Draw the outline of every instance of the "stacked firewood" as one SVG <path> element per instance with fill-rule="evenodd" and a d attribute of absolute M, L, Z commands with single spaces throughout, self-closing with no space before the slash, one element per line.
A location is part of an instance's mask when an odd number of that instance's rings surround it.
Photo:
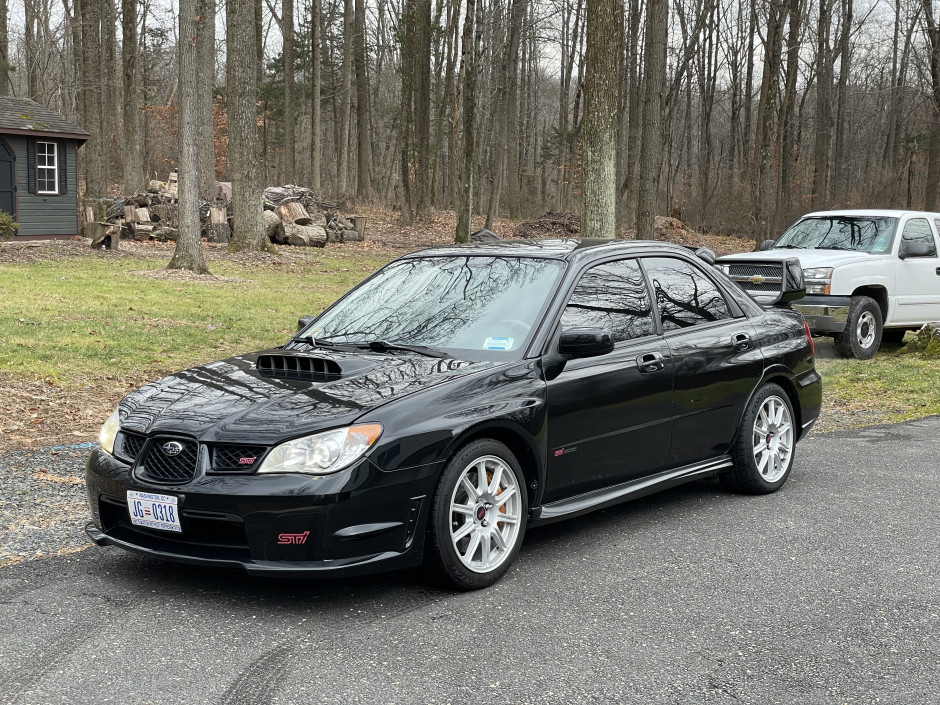
<path fill-rule="evenodd" d="M 152 180 L 146 190 L 125 198 L 101 199 L 96 205 L 85 207 L 83 234 L 91 239 L 93 249 L 108 245 L 114 235 L 124 239 L 167 241 L 176 240 L 178 223 L 178 174 L 174 171 L 166 182 Z M 328 242 L 362 241 L 365 234 L 365 217 L 353 217 L 350 221 L 339 214 L 336 205 L 321 200 L 309 189 L 292 185 L 265 188 L 263 220 L 265 235 L 274 243 L 298 246 L 323 246 Z M 233 231 L 231 203 L 231 185 L 227 182 L 219 182 L 216 189 L 216 200 L 201 203 L 202 236 L 209 242 L 224 243 L 231 239 Z"/>

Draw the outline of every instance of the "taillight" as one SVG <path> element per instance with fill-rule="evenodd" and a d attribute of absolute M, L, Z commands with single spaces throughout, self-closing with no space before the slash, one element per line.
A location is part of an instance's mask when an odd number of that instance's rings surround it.
<path fill-rule="evenodd" d="M 814 344 L 810 330 L 807 323 L 804 320 L 804 331 L 807 339 L 809 343 L 812 355 L 815 356 Z"/>

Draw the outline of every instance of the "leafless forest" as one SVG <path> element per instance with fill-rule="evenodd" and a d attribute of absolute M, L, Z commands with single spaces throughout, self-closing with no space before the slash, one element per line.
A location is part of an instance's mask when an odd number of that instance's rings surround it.
<path fill-rule="evenodd" d="M 27 97 L 58 110 L 93 134 L 81 161 L 87 197 L 133 191 L 177 166 L 198 171 L 198 190 L 209 198 L 215 178 L 234 182 L 236 222 L 255 217 L 238 209 L 238 196 L 271 184 L 300 183 L 330 199 L 394 204 L 405 223 L 419 221 L 435 208 L 524 218 L 548 210 L 581 210 L 581 199 L 595 198 L 586 186 L 598 168 L 611 180 L 618 222 L 627 227 L 655 214 L 676 213 L 693 228 L 758 237 L 778 233 L 798 215 L 811 209 L 854 206 L 936 208 L 940 168 L 940 32 L 933 0 L 597 0 L 599 17 L 591 29 L 587 0 L 226 0 L 179 0 L 178 5 L 156 0 L 0 0 L 0 92 Z M 606 66 L 600 94 L 584 90 L 597 61 Z M 599 130 L 611 138 L 593 153 L 586 138 L 600 114 Z"/>

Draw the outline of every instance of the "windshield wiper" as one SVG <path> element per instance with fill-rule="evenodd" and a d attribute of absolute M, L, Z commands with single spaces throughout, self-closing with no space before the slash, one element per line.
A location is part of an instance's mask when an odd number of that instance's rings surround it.
<path fill-rule="evenodd" d="M 292 342 L 298 342 L 307 344 L 316 347 L 328 349 L 333 349 L 341 351 L 351 351 L 359 348 L 357 345 L 336 343 L 323 338 L 316 338 L 309 336 L 301 336 L 292 338 Z"/>
<path fill-rule="evenodd" d="M 381 340 L 375 340 L 373 341 L 353 342 L 348 344 L 356 348 L 372 350 L 378 352 L 388 352 L 398 350 L 411 352 L 429 357 L 438 358 L 451 358 L 452 356 L 447 353 L 424 346 L 420 345 L 413 345 L 394 343 Z"/>
<path fill-rule="evenodd" d="M 845 247 L 837 245 L 823 246 L 819 245 L 815 249 L 841 250 L 846 251 L 861 251 L 854 248 L 849 247 Z"/>

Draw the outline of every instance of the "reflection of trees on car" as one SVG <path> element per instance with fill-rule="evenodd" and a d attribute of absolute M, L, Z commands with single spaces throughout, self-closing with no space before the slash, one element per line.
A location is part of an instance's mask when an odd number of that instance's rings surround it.
<path fill-rule="evenodd" d="M 697 324 L 731 318 L 727 304 L 717 287 L 706 276 L 680 260 L 669 258 L 648 258 L 643 261 L 652 281 L 664 331 L 697 325 Z"/>
<path fill-rule="evenodd" d="M 428 259 L 404 260 L 388 269 L 383 276 L 366 283 L 347 297 L 342 312 L 330 310 L 317 322 L 315 336 L 338 341 L 384 340 L 437 347 L 481 348 L 488 337 L 501 336 L 514 339 L 514 349 L 526 337 L 548 291 L 562 266 L 554 260 L 476 256 L 432 258 L 437 262 L 430 267 Z"/>
<path fill-rule="evenodd" d="M 578 284 L 564 312 L 562 319 L 562 329 L 581 327 L 603 328 L 609 330 L 615 343 L 655 333 L 652 315 L 652 306 L 645 280 L 636 260 L 624 260 L 599 265 L 587 271 Z"/>

